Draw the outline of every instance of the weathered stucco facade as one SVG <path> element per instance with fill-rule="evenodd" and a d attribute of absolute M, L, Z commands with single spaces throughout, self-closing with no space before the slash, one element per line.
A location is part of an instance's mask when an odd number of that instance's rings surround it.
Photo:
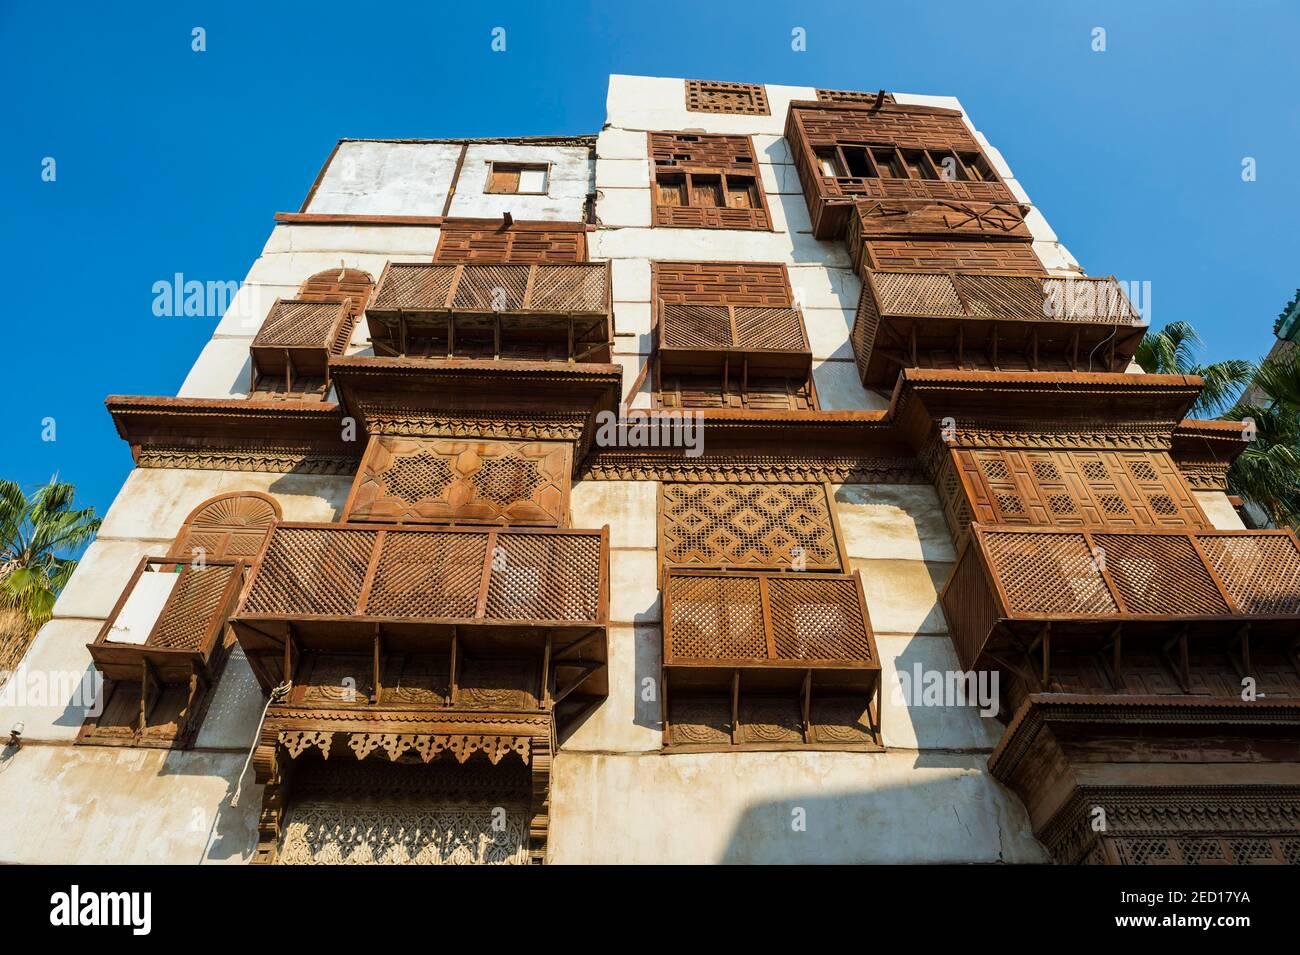
<path fill-rule="evenodd" d="M 608 694 L 561 737 L 550 768 L 548 862 L 1048 862 L 1021 798 L 989 772 L 989 758 L 1007 727 L 972 706 L 933 705 L 897 698 L 898 673 L 963 671 L 940 597 L 959 557 L 940 497 L 927 477 L 822 475 L 830 487 L 846 573 L 859 572 L 881 670 L 877 745 L 865 750 L 772 745 L 683 752 L 664 745 L 662 673 L 664 640 L 659 529 L 660 477 L 574 466 L 567 527 L 608 529 Z M 622 398 L 633 410 L 653 407 L 656 302 L 652 263 L 775 263 L 784 267 L 807 334 L 818 412 L 890 412 L 893 388 L 864 387 L 852 339 L 863 283 L 844 241 L 817 238 L 787 132 L 789 104 L 821 99 L 816 89 L 766 85 L 767 113 L 689 110 L 683 79 L 613 76 L 609 83 L 606 124 L 594 141 L 341 142 L 299 213 L 282 217 L 180 389 L 182 399 L 246 399 L 253 384 L 250 348 L 277 300 L 294 298 L 308 278 L 336 269 L 360 270 L 377 282 L 390 263 L 429 263 L 448 219 L 584 223 L 587 259 L 610 263 L 614 364 L 621 369 Z M 0 808 L 13 823 L 0 828 L 0 862 L 241 863 L 257 855 L 265 800 L 252 754 L 267 697 L 239 644 L 231 652 L 189 749 L 97 745 L 82 738 L 83 712 L 60 698 L 5 707 L 8 723 L 23 722 L 22 748 L 6 750 L 0 765 Z M 89 650 L 143 557 L 166 555 L 191 513 L 215 496 L 259 491 L 279 503 L 281 522 L 337 522 L 347 506 L 355 468 L 309 463 L 278 472 L 245 462 L 227 469 L 170 452 L 143 455 L 113 504 L 97 537 L 12 682 L 24 685 L 32 674 L 94 672 Z M 750 136 L 770 230 L 653 226 L 655 199 L 648 133 L 658 131 Z M 961 116 L 1022 212 L 1029 247 L 1050 277 L 1084 274 L 993 146 Z M 544 165 L 549 171 L 544 195 L 490 193 L 492 162 Z M 1201 486 L 1194 496 L 1213 528 L 1243 527 L 1222 490 Z M 957 99 L 894 93 L 896 104 L 961 111 Z M 357 320 L 345 355 L 374 356 L 366 320 Z"/>

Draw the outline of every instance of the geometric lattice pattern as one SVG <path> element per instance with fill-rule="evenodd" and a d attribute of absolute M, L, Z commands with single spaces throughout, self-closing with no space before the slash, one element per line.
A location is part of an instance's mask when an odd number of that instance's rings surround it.
<path fill-rule="evenodd" d="M 715 81 L 685 80 L 685 102 L 687 111 L 763 115 L 770 115 L 770 110 L 763 85 Z"/>
<path fill-rule="evenodd" d="M 871 271 L 869 277 L 879 314 L 889 317 L 942 317 L 1033 321 L 1087 322 L 1138 326 L 1144 323 L 1116 281 L 1108 278 L 1053 279 L 1041 277 L 939 273 Z"/>
<path fill-rule="evenodd" d="M 859 588 L 856 578 L 787 574 L 768 578 L 768 588 L 776 656 L 781 660 L 872 659 L 870 635 L 858 604 Z"/>
<path fill-rule="evenodd" d="M 1120 865 L 1300 865 L 1300 838 L 1263 835 L 1242 835 L 1234 837 L 1165 837 L 1161 836 L 1116 838 L 1108 840 L 1113 847 Z"/>
<path fill-rule="evenodd" d="M 221 609 L 222 598 L 238 568 L 230 566 L 210 565 L 202 567 L 186 565 L 181 569 L 175 588 L 148 638 L 146 646 L 193 651 L 202 650 L 205 638 L 211 630 Z"/>
<path fill-rule="evenodd" d="M 794 351 L 807 351 L 809 347 L 799 312 L 792 308 L 742 306 L 738 307 L 683 304 L 665 304 L 662 310 L 661 347 L 684 348 L 711 348 L 743 350 L 768 349 Z"/>
<path fill-rule="evenodd" d="M 851 661 L 870 664 L 876 662 L 870 627 L 863 611 L 860 580 L 857 576 L 789 573 L 708 572 L 669 570 L 665 584 L 665 663 L 669 665 L 686 660 L 707 660 L 711 662 L 793 660 L 823 663 Z"/>
<path fill-rule="evenodd" d="M 767 568 L 801 567 L 808 570 L 840 570 L 841 564 L 832 515 L 824 484 L 769 484 L 681 483 L 667 482 L 661 485 L 660 546 L 662 563 L 669 566 Z"/>
<path fill-rule="evenodd" d="M 411 620 L 481 620 L 598 623 L 603 568 L 601 562 L 602 541 L 600 532 L 571 531 L 552 534 L 528 531 L 410 529 L 371 530 L 348 525 L 280 526 L 273 532 L 262 561 L 251 580 L 243 614 L 252 617 L 375 617 Z"/>
<path fill-rule="evenodd" d="M 318 302 L 281 299 L 277 301 L 256 335 L 253 345 L 258 346 L 306 347 L 328 350 L 337 336 L 339 323 L 345 321 L 349 312 L 349 302 Z"/>
<path fill-rule="evenodd" d="M 538 265 L 429 264 L 392 262 L 385 268 L 369 312 L 424 311 L 508 312 L 517 311 L 606 314 L 608 299 L 608 266 L 605 262 Z"/>
<path fill-rule="evenodd" d="M 420 865 L 527 864 L 528 809 L 517 805 L 503 816 L 504 826 L 493 829 L 494 807 L 490 804 L 451 805 L 425 802 L 390 802 L 375 800 L 337 802 L 309 800 L 295 801 L 287 810 L 278 862 L 287 865 Z"/>
<path fill-rule="evenodd" d="M 556 442 L 464 441 L 379 435 L 372 438 L 363 457 L 346 510 L 345 519 L 409 523 L 501 523 L 557 526 L 566 522 L 568 497 L 571 481 L 571 444 Z"/>
<path fill-rule="evenodd" d="M 971 544 L 982 548 L 992 572 L 1006 596 L 1006 613 L 1016 617 L 1069 615 L 1110 616 L 1123 613 L 1148 616 L 1231 616 L 1300 613 L 1300 550 L 1288 532 L 1222 532 L 1117 534 L 1056 531 L 1017 531 L 981 529 Z M 1229 606 L 1216 586 L 1216 578 L 1233 602 Z"/>

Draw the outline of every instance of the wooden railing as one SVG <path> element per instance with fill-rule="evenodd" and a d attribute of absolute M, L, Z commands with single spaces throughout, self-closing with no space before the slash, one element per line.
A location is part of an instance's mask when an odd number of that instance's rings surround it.
<path fill-rule="evenodd" d="M 249 628 L 272 622 L 307 625 L 331 621 L 352 624 L 438 623 L 456 625 L 492 624 L 528 627 L 603 626 L 608 616 L 608 530 L 527 530 L 426 527 L 377 528 L 372 525 L 280 523 L 272 531 L 235 620 Z"/>
<path fill-rule="evenodd" d="M 879 670 L 879 663 L 859 575 L 792 572 L 696 571 L 669 568 L 664 575 L 664 666 L 835 668 Z"/>
<path fill-rule="evenodd" d="M 196 671 L 203 673 L 221 645 L 223 629 L 237 601 L 247 565 L 243 560 L 217 559 L 189 562 L 148 556 L 141 560 L 89 650 L 97 668 L 109 679 L 135 681 L 142 680 L 142 669 L 162 683 L 187 683 Z"/>
<path fill-rule="evenodd" d="M 1288 629 L 1293 636 L 1300 626 L 1300 543 L 1292 531 L 1166 530 L 1116 531 L 1096 529 L 1024 528 L 973 525 L 941 600 L 963 666 L 973 667 L 996 629 L 1025 624 L 1063 624 L 1065 629 L 1106 631 L 1117 625 L 1195 622 L 1203 630 L 1234 630 L 1243 624 Z"/>

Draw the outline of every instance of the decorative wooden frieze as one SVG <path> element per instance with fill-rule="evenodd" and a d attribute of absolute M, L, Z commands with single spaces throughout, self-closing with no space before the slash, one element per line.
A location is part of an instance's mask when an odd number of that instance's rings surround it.
<path fill-rule="evenodd" d="M 251 447 L 217 447 L 202 449 L 153 445 L 141 448 L 135 463 L 140 468 L 160 468 L 326 475 L 353 475 L 359 459 L 352 455 L 318 453 L 308 448 L 270 447 L 259 444 Z"/>
<path fill-rule="evenodd" d="M 770 229 L 771 222 L 750 136 L 689 133 L 649 132 L 649 150 L 653 172 L 653 224 L 658 227 L 746 229 Z"/>
<path fill-rule="evenodd" d="M 346 506 L 344 519 L 406 523 L 433 522 L 500 523 L 519 525 L 562 526 L 567 523 L 573 447 L 570 443 L 535 442 L 459 441 L 377 435 L 371 439 Z"/>
<path fill-rule="evenodd" d="M 715 81 L 685 80 L 685 102 L 687 111 L 722 113 L 733 113 L 753 115 L 769 115 L 770 111 L 765 90 L 763 85 Z"/>
<path fill-rule="evenodd" d="M 882 458 L 828 455 L 817 457 L 801 457 L 796 455 L 735 453 L 702 455 L 692 458 L 677 454 L 660 454 L 614 449 L 593 453 L 586 458 L 581 474 L 582 480 L 629 480 L 697 482 L 776 482 L 899 483 L 921 484 L 929 481 L 919 462 L 912 458 Z"/>

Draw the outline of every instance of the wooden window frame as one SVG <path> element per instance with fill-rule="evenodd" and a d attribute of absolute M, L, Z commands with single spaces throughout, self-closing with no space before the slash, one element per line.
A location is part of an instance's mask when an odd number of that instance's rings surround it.
<path fill-rule="evenodd" d="M 652 226 L 658 228 L 682 228 L 725 229 L 743 231 L 775 231 L 752 137 L 733 134 L 690 133 L 671 131 L 647 131 L 647 152 L 651 169 L 651 192 Z M 749 159 L 748 165 L 738 162 L 722 165 L 675 156 L 672 165 L 656 161 L 656 137 L 688 138 L 693 141 L 744 139 Z M 728 221 L 709 222 L 707 214 L 702 213 L 702 221 L 697 223 L 671 222 L 671 209 L 723 210 L 750 213 L 750 224 L 742 225 Z M 717 177 L 720 204 L 707 206 L 695 203 L 694 180 L 698 177 Z M 661 181 L 679 176 L 684 200 L 680 205 L 659 202 Z M 731 205 L 731 181 L 736 179 L 747 180 L 751 203 L 744 206 Z"/>
<path fill-rule="evenodd" d="M 497 195 L 546 196 L 549 192 L 553 162 L 534 162 L 511 160 L 489 160 L 486 164 L 487 168 L 484 194 Z M 521 174 L 524 170 L 541 170 L 544 175 L 544 189 L 540 191 L 522 191 L 517 188 L 512 191 L 493 188 L 493 179 L 497 171 L 497 167 L 516 167 L 516 171 Z"/>

